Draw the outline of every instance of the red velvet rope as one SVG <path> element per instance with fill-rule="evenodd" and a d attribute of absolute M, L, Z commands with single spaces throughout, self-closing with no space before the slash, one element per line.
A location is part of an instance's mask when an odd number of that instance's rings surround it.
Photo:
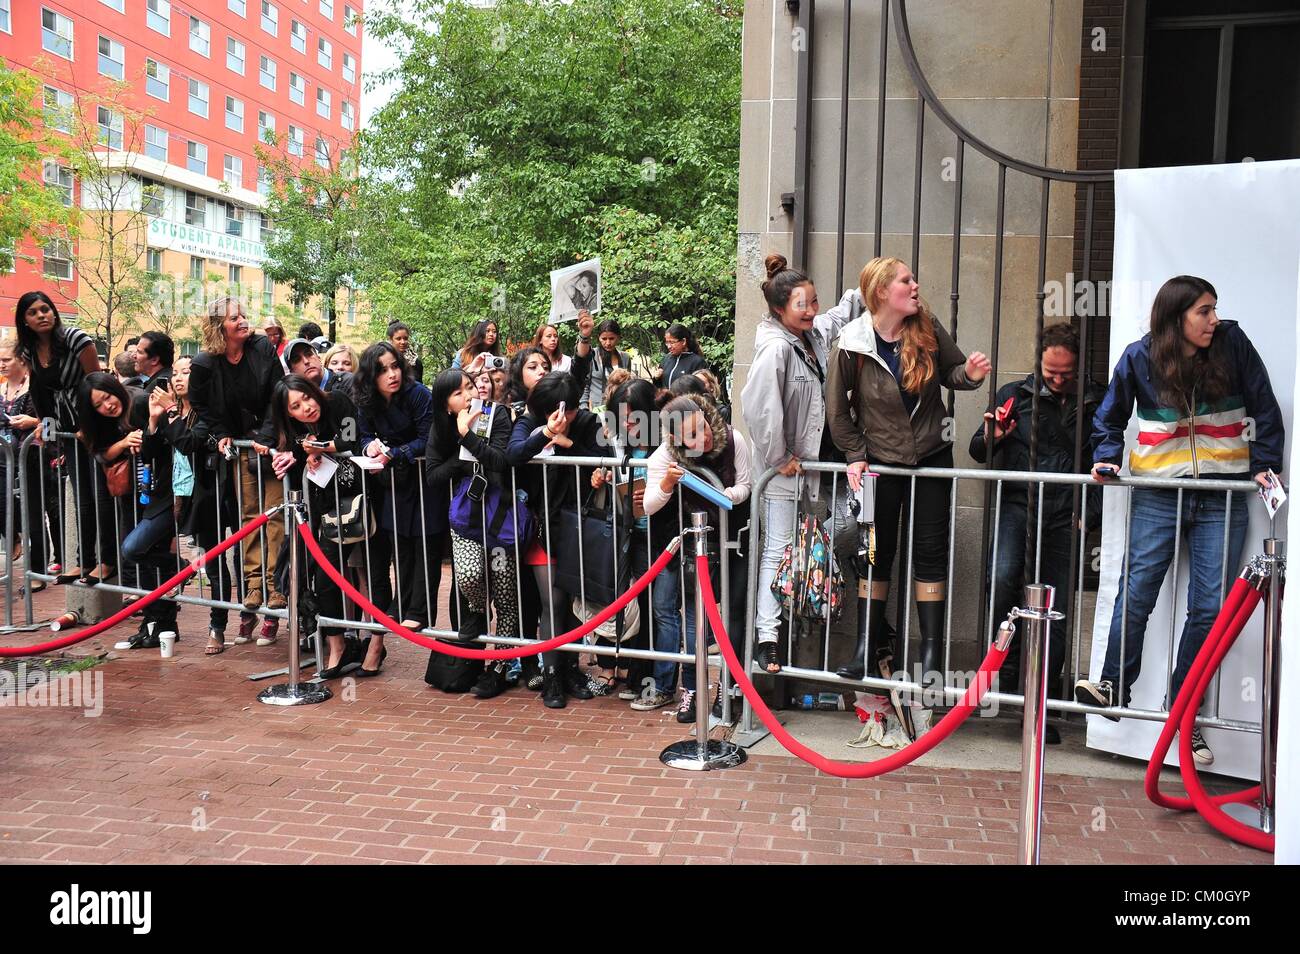
<path fill-rule="evenodd" d="M 309 529 L 301 524 L 299 530 L 308 552 L 327 576 L 361 609 L 393 633 L 427 649 L 447 655 L 468 659 L 499 660 L 522 658 L 551 650 L 582 638 L 610 619 L 635 599 L 676 555 L 675 549 L 666 549 L 644 575 L 632 584 L 628 590 L 589 621 L 578 628 L 545 641 L 502 649 L 474 649 L 467 646 L 429 638 L 409 630 L 380 610 L 349 582 L 336 567 L 332 565 Z"/>
<path fill-rule="evenodd" d="M 189 579 L 199 568 L 225 552 L 262 527 L 269 519 L 269 514 L 261 514 L 219 545 L 207 551 L 202 559 L 188 565 L 153 591 L 104 620 L 85 629 L 45 643 L 23 647 L 0 647 L 0 657 L 13 657 L 35 655 L 52 651 L 83 641 L 107 630 L 150 605 L 172 589 Z"/>
<path fill-rule="evenodd" d="M 981 665 L 977 676 L 960 702 L 945 717 L 920 739 L 898 752 L 871 763 L 845 763 L 828 759 L 794 739 L 776 718 L 758 694 L 731 645 L 717 605 L 708 571 L 706 557 L 697 556 L 697 578 L 702 589 L 705 611 L 713 630 L 716 641 L 732 676 L 766 727 L 787 751 L 825 773 L 842 778 L 864 779 L 882 775 L 908 764 L 940 744 L 975 710 L 997 674 L 1008 652 L 992 646 Z"/>

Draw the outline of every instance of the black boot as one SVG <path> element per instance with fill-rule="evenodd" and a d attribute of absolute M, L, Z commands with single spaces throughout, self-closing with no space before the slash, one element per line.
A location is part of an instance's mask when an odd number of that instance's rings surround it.
<path fill-rule="evenodd" d="M 459 642 L 466 643 L 476 640 L 486 634 L 488 621 L 485 613 L 473 611 L 466 608 L 461 611 L 457 638 Z"/>
<path fill-rule="evenodd" d="M 594 694 L 588 686 L 590 680 L 580 667 L 578 658 L 576 654 L 564 654 L 564 658 L 560 664 L 560 669 L 564 690 L 567 695 L 578 700 L 589 700 L 595 698 Z"/>
<path fill-rule="evenodd" d="M 851 660 L 837 670 L 837 675 L 851 679 L 862 679 L 865 673 L 864 658 L 868 651 L 868 642 L 874 650 L 884 645 L 886 641 L 886 600 L 880 600 L 860 598 L 858 602 L 858 635 Z M 873 651 L 871 655 L 874 662 L 879 652 Z M 868 630 L 871 636 L 868 641 Z M 872 674 L 878 674 L 878 670 Z"/>
<path fill-rule="evenodd" d="M 922 671 L 920 682 L 924 688 L 936 693 L 941 693 L 946 678 L 943 671 L 943 640 L 946 600 L 931 600 L 917 603 L 919 627 L 921 632 L 921 644 L 920 660 Z M 942 699 L 942 695 L 935 695 L 930 698 L 936 702 Z"/>
<path fill-rule="evenodd" d="M 542 700 L 545 707 L 553 709 L 557 709 L 566 707 L 565 695 L 561 673 L 554 664 L 547 664 L 543 670 L 543 677 Z"/>

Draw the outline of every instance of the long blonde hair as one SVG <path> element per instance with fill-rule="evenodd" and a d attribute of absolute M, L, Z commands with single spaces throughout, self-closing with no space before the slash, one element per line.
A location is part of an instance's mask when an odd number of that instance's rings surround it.
<path fill-rule="evenodd" d="M 909 393 L 919 395 L 935 374 L 935 355 L 938 349 L 932 313 L 923 299 L 918 299 L 918 309 L 916 313 L 905 318 L 903 322 L 900 355 L 900 368 L 903 388 Z M 892 257 L 877 257 L 868 262 L 860 273 L 859 286 L 863 302 L 868 312 L 874 315 L 886 293 L 888 285 L 893 282 L 900 268 L 907 267 L 902 260 Z"/>
<path fill-rule="evenodd" d="M 228 296 L 215 299 L 210 304 L 201 326 L 203 350 L 213 354 L 221 354 L 225 352 L 225 334 L 222 321 L 227 317 L 232 306 L 238 306 L 246 320 L 247 314 L 240 299 Z"/>

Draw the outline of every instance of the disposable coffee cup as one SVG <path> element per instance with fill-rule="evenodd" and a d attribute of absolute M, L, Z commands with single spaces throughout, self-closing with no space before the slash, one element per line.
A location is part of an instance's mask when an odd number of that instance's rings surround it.
<path fill-rule="evenodd" d="M 162 658 L 172 658 L 174 654 L 174 648 L 177 635 L 173 632 L 164 632 L 159 634 L 160 651 Z"/>

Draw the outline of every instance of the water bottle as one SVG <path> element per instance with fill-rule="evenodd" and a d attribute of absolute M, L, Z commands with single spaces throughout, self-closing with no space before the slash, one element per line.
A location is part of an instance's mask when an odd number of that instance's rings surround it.
<path fill-rule="evenodd" d="M 811 694 L 804 694 L 791 697 L 790 707 L 803 710 L 811 710 L 816 708 L 815 701 L 815 697 Z"/>
<path fill-rule="evenodd" d="M 151 503 L 151 498 L 150 494 L 152 478 L 151 466 L 148 463 L 141 466 L 140 479 L 140 483 L 139 504 L 146 506 Z"/>

